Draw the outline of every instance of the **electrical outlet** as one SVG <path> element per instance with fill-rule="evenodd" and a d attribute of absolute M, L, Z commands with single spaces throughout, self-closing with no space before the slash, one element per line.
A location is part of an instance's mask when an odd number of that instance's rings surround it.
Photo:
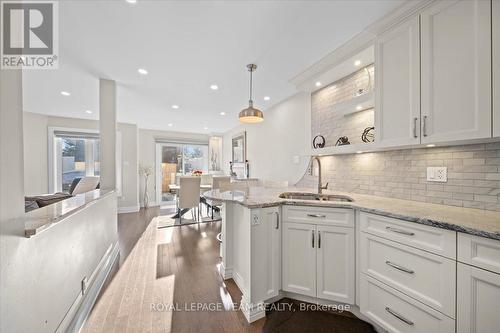
<path fill-rule="evenodd" d="M 253 214 L 252 215 L 252 220 L 251 224 L 253 225 L 257 225 L 260 224 L 260 219 L 259 214 L 255 213 Z"/>
<path fill-rule="evenodd" d="M 447 168 L 445 167 L 427 167 L 427 181 L 434 182 L 447 182 Z"/>

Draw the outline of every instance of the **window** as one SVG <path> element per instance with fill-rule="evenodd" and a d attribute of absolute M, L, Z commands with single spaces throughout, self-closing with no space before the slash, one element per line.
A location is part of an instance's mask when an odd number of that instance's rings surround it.
<path fill-rule="evenodd" d="M 100 172 L 100 147 L 99 134 L 96 132 L 86 132 L 78 130 L 69 130 L 49 128 L 49 139 L 51 142 L 49 154 L 50 158 L 49 162 L 50 176 L 49 190 L 51 193 L 61 191 L 68 192 L 74 179 L 89 176 L 99 176 Z"/>

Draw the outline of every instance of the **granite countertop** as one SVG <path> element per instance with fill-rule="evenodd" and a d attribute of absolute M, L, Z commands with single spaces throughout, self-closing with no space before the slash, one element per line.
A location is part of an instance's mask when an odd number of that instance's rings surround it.
<path fill-rule="evenodd" d="M 253 187 L 233 189 L 229 187 L 225 189 L 208 191 L 203 194 L 206 198 L 214 200 L 235 202 L 249 208 L 261 208 L 282 205 L 298 205 L 324 207 L 351 208 L 366 212 L 392 217 L 408 221 L 480 236 L 500 240 L 500 212 L 427 203 L 400 199 L 396 199 L 342 192 L 324 191 L 323 194 L 333 194 L 350 196 L 355 201 L 349 202 L 316 201 L 281 199 L 278 195 L 284 192 L 300 192 L 317 193 L 317 190 L 297 187 L 272 188 L 266 187 Z"/>
<path fill-rule="evenodd" d="M 62 221 L 66 218 L 87 207 L 101 198 L 105 197 L 114 193 L 114 190 L 101 190 L 97 189 L 86 193 L 80 194 L 53 204 L 26 213 L 22 218 L 25 225 L 25 236 L 29 238 L 41 232 Z"/>

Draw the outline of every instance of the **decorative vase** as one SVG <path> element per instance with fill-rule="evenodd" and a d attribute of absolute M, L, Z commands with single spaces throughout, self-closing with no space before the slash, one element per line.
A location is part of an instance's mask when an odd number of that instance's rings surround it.
<path fill-rule="evenodd" d="M 148 185 L 148 176 L 145 176 L 145 184 L 143 200 L 143 204 L 144 208 L 148 208 L 149 206 L 149 202 Z"/>

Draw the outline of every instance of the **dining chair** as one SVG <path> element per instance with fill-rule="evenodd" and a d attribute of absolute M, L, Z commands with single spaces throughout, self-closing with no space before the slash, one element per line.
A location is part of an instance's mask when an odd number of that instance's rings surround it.
<path fill-rule="evenodd" d="M 222 187 L 229 185 L 231 181 L 231 177 L 227 176 L 214 176 L 212 182 L 212 190 L 224 188 Z M 222 205 L 222 201 L 216 200 L 211 200 L 207 202 L 210 205 L 211 209 L 211 217 L 213 220 L 214 206 L 218 211 L 219 209 L 218 207 Z"/>
<path fill-rule="evenodd" d="M 199 221 L 199 211 L 195 208 L 199 208 L 200 198 L 200 184 L 201 178 L 196 176 L 184 176 L 180 178 L 180 186 L 178 194 L 178 210 L 179 222 L 182 223 L 182 209 L 191 209 L 192 215 L 194 220 L 197 214 L 197 221 Z M 195 209 L 195 213 L 193 216 L 193 207 Z"/>

